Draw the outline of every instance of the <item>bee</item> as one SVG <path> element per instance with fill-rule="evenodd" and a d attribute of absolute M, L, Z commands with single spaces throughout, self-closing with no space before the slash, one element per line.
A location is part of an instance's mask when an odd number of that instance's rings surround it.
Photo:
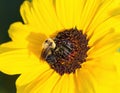
<path fill-rule="evenodd" d="M 51 38 L 47 39 L 43 44 L 43 48 L 42 53 L 41 55 L 43 59 L 47 60 L 48 56 L 52 54 L 52 50 L 54 50 L 56 46 L 55 42 L 53 41 L 55 40 L 53 40 Z"/>
<path fill-rule="evenodd" d="M 45 60 L 53 67 L 54 67 L 54 63 L 55 64 L 61 60 L 65 60 L 72 52 L 73 49 L 71 48 L 73 47 L 71 43 L 67 41 L 56 42 L 58 41 L 54 40 L 53 40 L 50 38 L 46 40 L 43 44 L 43 48 L 42 52 L 41 57 Z"/>

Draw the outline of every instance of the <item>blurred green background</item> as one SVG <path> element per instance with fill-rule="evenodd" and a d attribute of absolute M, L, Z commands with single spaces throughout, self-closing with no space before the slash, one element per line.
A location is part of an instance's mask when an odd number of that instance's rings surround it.
<path fill-rule="evenodd" d="M 3 43 L 9 41 L 10 39 L 8 35 L 8 32 L 7 32 L 10 25 L 12 23 L 16 21 L 22 21 L 22 19 L 19 12 L 20 7 L 21 3 L 25 0 L 0 0 L 0 43 Z M 16 93 L 15 82 L 16 78 L 17 80 L 18 75 L 11 76 L 9 75 L 3 74 L 1 71 L 0 74 L 0 93 Z"/>

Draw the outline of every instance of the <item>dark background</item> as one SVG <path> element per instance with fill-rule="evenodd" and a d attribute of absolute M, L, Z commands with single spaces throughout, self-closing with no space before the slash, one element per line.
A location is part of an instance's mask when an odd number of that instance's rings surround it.
<path fill-rule="evenodd" d="M 0 0 L 0 44 L 6 42 L 10 40 L 9 36 L 8 35 L 8 29 L 11 23 L 18 21 L 22 21 L 22 19 L 19 12 L 20 6 L 24 0 Z M 1 71 L 0 74 L 0 93 L 16 93 L 15 90 L 16 92 L 15 83 L 16 78 L 17 80 L 18 75 L 11 76 L 9 75 L 3 74 Z"/>

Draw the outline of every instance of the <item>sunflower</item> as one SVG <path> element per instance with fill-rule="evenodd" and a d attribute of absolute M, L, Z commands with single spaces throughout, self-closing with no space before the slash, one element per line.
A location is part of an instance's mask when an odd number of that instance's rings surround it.
<path fill-rule="evenodd" d="M 20 74 L 16 82 L 17 93 L 115 93 L 119 93 L 120 91 L 119 86 L 120 88 L 120 53 L 118 52 L 120 45 L 120 0 L 33 0 L 31 1 L 25 0 L 23 4 L 21 5 L 20 12 L 24 22 L 16 22 L 11 25 L 8 32 L 11 39 L 11 41 L 4 43 L 0 45 L 0 71 L 12 75 L 16 74 Z"/>

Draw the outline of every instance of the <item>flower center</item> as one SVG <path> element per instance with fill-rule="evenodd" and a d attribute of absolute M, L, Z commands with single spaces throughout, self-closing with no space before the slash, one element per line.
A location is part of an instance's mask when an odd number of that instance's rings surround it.
<path fill-rule="evenodd" d="M 44 46 L 42 53 L 42 55 L 41 55 L 43 59 L 47 61 L 47 62 L 51 67 L 53 69 L 61 75 L 65 74 L 63 73 L 67 73 L 69 74 L 73 72 L 74 73 L 76 69 L 80 68 L 82 63 L 86 61 L 87 53 L 88 49 L 89 49 L 88 45 L 88 41 L 86 37 L 86 34 L 84 34 L 83 35 L 82 30 L 72 29 L 68 30 L 64 30 L 63 32 L 59 32 L 55 38 L 53 39 L 49 39 L 45 41 Z"/>

